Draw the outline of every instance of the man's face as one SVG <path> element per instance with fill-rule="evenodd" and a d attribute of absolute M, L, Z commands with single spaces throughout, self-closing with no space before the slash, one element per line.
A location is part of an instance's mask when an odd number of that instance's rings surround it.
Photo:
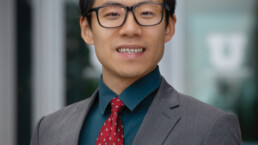
<path fill-rule="evenodd" d="M 81 18 L 82 36 L 86 43 L 96 46 L 95 47 L 96 54 L 102 66 L 103 75 L 103 79 L 106 77 L 126 79 L 132 79 L 136 80 L 142 77 L 152 71 L 156 68 L 157 64 L 161 59 L 163 55 L 164 51 L 164 43 L 170 40 L 174 33 L 175 20 L 175 16 L 170 17 L 168 26 L 166 28 L 165 16 L 160 24 L 153 26 L 140 26 L 135 20 L 133 16 L 132 12 L 128 12 L 128 15 L 124 24 L 117 28 L 104 28 L 100 26 L 98 22 L 96 13 L 94 11 L 92 14 L 92 24 L 90 28 L 87 22 L 86 18 Z M 108 2 L 118 3 L 127 6 L 131 6 L 143 2 L 150 0 L 95 0 L 93 8 L 101 6 Z M 153 2 L 157 2 L 162 3 L 162 0 L 151 0 Z"/>

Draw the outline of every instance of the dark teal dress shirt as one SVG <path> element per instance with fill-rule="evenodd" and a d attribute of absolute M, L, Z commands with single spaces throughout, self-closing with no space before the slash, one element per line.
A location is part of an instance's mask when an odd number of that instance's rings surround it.
<path fill-rule="evenodd" d="M 131 145 L 141 124 L 148 109 L 153 99 L 156 94 L 156 90 L 159 88 L 162 79 L 159 70 L 158 65 L 155 70 L 150 73 L 137 81 L 124 90 L 120 95 L 116 94 L 105 85 L 101 77 L 100 76 L 99 93 L 98 100 L 95 102 L 86 118 L 80 134 L 79 145 L 95 145 L 97 138 L 102 126 L 110 114 L 110 106 L 109 104 L 112 98 L 116 97 L 120 98 L 123 102 L 127 108 L 119 115 L 121 116 L 124 128 L 124 145 Z"/>

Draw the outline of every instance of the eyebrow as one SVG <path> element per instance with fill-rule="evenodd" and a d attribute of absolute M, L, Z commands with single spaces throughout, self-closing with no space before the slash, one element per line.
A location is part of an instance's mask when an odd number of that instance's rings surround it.
<path fill-rule="evenodd" d="M 123 5 L 121 3 L 115 2 L 111 2 L 109 1 L 102 4 L 103 5 Z"/>

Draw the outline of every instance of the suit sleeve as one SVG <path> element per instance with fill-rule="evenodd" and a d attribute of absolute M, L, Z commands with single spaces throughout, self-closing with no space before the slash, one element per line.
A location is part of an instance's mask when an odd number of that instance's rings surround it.
<path fill-rule="evenodd" d="M 39 145 L 39 130 L 41 123 L 44 118 L 43 116 L 38 122 L 33 132 L 33 134 L 31 140 L 30 145 Z"/>
<path fill-rule="evenodd" d="M 207 133 L 207 137 L 204 142 L 204 145 L 242 145 L 241 133 L 240 128 L 237 117 L 234 115 L 227 113 L 228 114 L 224 114 L 218 118 L 208 134 Z"/>

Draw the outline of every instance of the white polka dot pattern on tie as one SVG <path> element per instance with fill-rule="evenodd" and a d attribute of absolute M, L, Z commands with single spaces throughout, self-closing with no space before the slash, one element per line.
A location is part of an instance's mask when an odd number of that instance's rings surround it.
<path fill-rule="evenodd" d="M 96 145 L 123 145 L 124 140 L 123 137 L 123 127 L 121 118 L 119 115 L 124 107 L 124 105 L 122 101 L 117 97 L 111 100 L 111 114 L 105 122 L 101 129 L 101 130 L 96 141 Z"/>

